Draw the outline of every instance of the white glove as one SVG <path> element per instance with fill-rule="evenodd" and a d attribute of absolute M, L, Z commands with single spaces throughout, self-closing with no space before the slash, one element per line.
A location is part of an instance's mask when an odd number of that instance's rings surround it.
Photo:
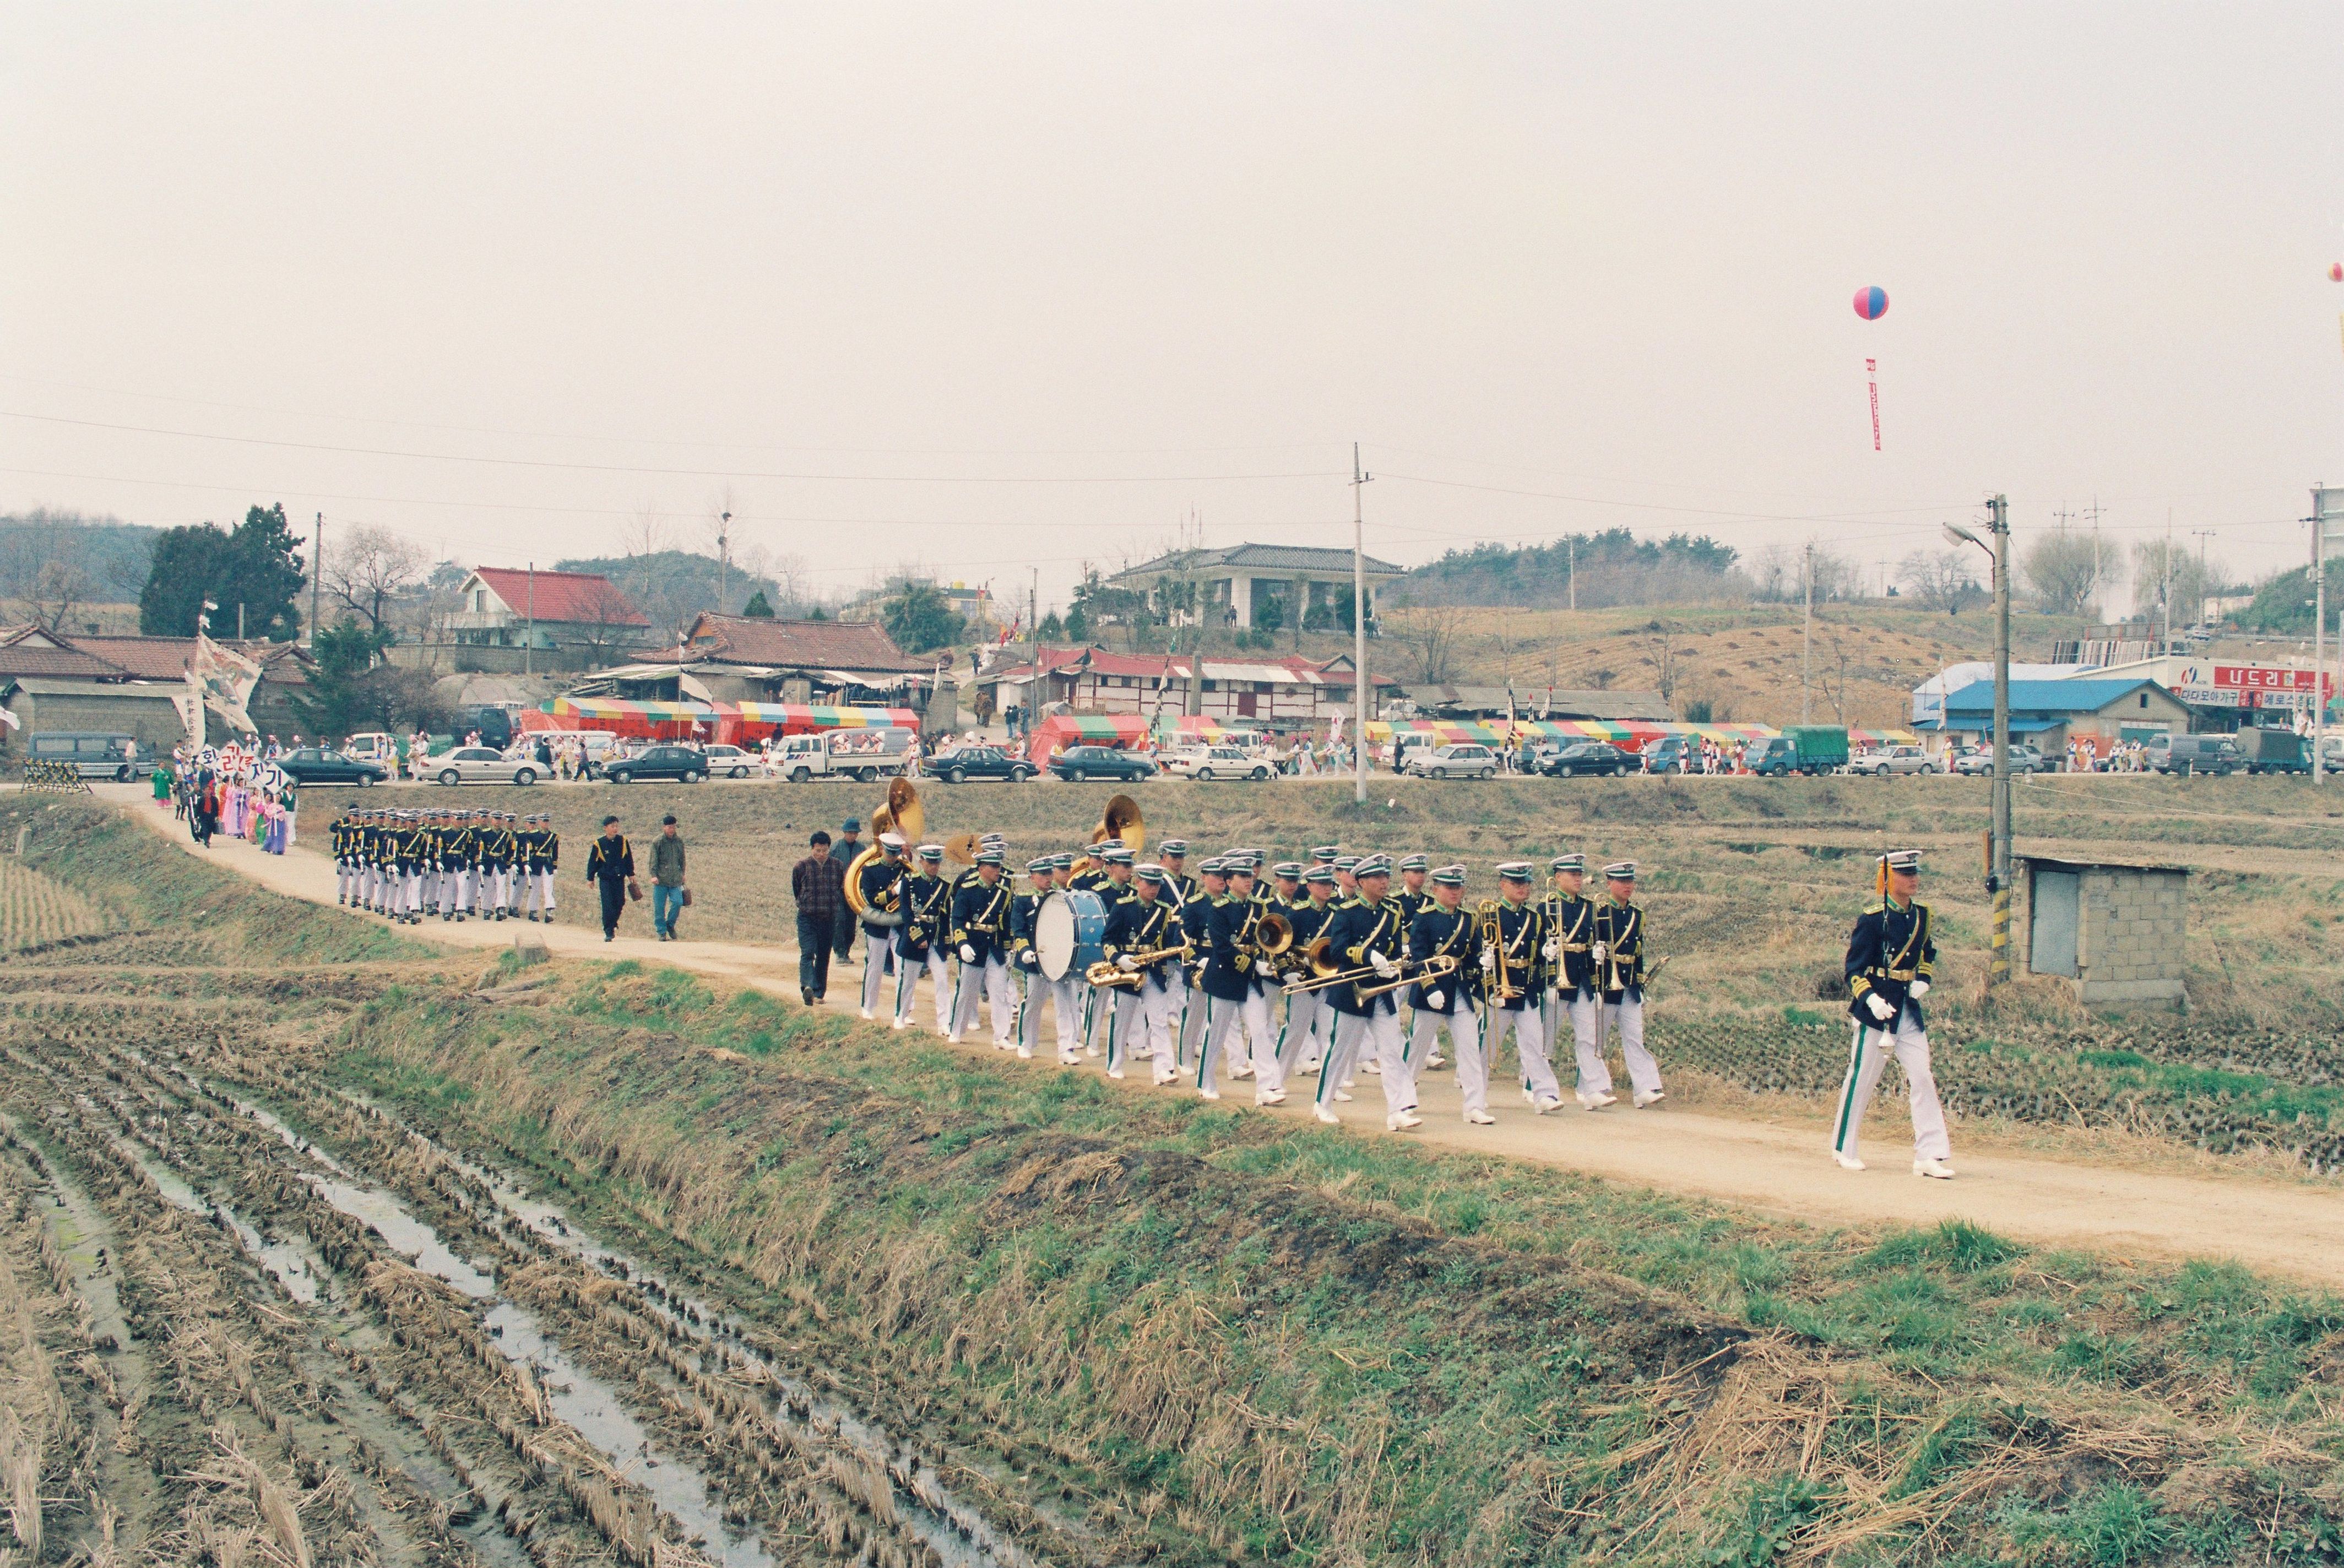
<path fill-rule="evenodd" d="M 1884 999 L 1875 993 L 1868 993 L 1865 998 L 1867 1007 L 1876 1020 L 1885 1024 L 1894 1017 L 1894 1011 Z"/>
<path fill-rule="evenodd" d="M 1266 978 L 1273 976 L 1276 973 L 1274 966 L 1268 959 L 1257 959 L 1254 966 L 1256 974 Z"/>
<path fill-rule="evenodd" d="M 973 944 L 962 943 L 958 949 L 961 959 L 967 963 L 975 963 L 977 958 L 976 951 Z"/>
<path fill-rule="evenodd" d="M 1594 962 L 1600 965 L 1609 961 L 1610 950 L 1608 944 L 1599 942 L 1592 945 L 1591 955 Z"/>
<path fill-rule="evenodd" d="M 1425 1004 L 1430 1010 L 1440 1011 L 1444 1008 L 1446 997 L 1443 991 L 1436 989 L 1425 993 Z"/>
<path fill-rule="evenodd" d="M 1396 978 L 1399 972 L 1399 967 L 1390 959 L 1379 953 L 1370 952 L 1369 957 L 1372 966 L 1379 976 L 1385 979 Z"/>
<path fill-rule="evenodd" d="M 1560 943 L 1551 940 L 1543 945 L 1541 951 L 1543 957 L 1550 961 L 1556 959 L 1561 954 Z"/>
<path fill-rule="evenodd" d="M 1038 955 L 1036 951 L 1029 949 L 1020 955 L 1020 962 L 1026 966 L 1031 968 L 1038 968 Z"/>
<path fill-rule="evenodd" d="M 1484 948 L 1480 955 L 1479 961 L 1480 966 L 1484 972 L 1494 973 L 1497 966 L 1497 955 L 1493 949 Z"/>
<path fill-rule="evenodd" d="M 1141 966 L 1133 955 L 1126 954 L 1118 956 L 1115 961 L 1116 966 L 1122 972 L 1127 974 L 1137 972 Z"/>
<path fill-rule="evenodd" d="M 1930 988 L 1930 983 L 1925 979 L 1916 979 L 1908 986 L 1908 996 L 1916 1000 L 1925 996 Z"/>

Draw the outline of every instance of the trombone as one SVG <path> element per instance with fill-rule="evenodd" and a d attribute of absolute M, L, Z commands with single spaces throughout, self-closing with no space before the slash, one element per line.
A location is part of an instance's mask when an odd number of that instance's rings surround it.
<path fill-rule="evenodd" d="M 1345 983 L 1357 983 L 1379 976 L 1372 965 L 1340 970 L 1320 957 L 1324 937 L 1311 944 L 1312 979 L 1289 981 L 1283 988 L 1289 995 L 1318 990 Z M 1426 959 L 1421 966 L 1410 971 L 1411 959 L 1399 960 L 1400 975 L 1370 987 L 1363 986 L 1358 995 L 1361 1001 L 1422 981 L 1455 973 L 1459 963 L 1453 956 L 1440 955 Z"/>
<path fill-rule="evenodd" d="M 1358 993 L 1358 998 L 1363 1001 L 1410 985 L 1428 982 L 1455 974 L 1459 967 L 1459 961 L 1453 955 L 1436 955 L 1424 960 L 1421 967 L 1412 974 L 1405 973 L 1399 977 L 1371 987 L 1362 987 Z M 1406 960 L 1401 966 L 1406 969 Z"/>
<path fill-rule="evenodd" d="M 1156 963 L 1187 956 L 1191 949 L 1184 943 L 1174 946 L 1128 955 L 1137 966 L 1130 971 L 1125 971 L 1115 961 L 1102 960 L 1089 966 L 1085 972 L 1085 979 L 1094 986 L 1123 986 L 1136 989 L 1145 982 L 1147 969 Z"/>
<path fill-rule="evenodd" d="M 1494 1000 L 1509 1000 L 1523 996 L 1523 988 L 1513 985 L 1499 913 L 1502 902 L 1494 898 L 1483 901 L 1475 907 L 1480 938 L 1486 949 L 1496 953 Z"/>

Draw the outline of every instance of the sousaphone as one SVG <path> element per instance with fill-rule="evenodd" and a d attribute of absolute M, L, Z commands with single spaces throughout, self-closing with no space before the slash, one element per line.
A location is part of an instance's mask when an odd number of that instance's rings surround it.
<path fill-rule="evenodd" d="M 916 845 L 924 832 L 924 814 L 916 788 L 909 780 L 899 776 L 891 782 L 884 803 L 872 814 L 870 824 L 872 840 L 847 866 L 843 891 L 847 905 L 860 918 L 867 910 L 859 886 L 862 869 L 883 854 L 878 835 L 893 830 L 905 838 L 907 846 Z"/>
<path fill-rule="evenodd" d="M 1144 849 L 1147 836 L 1144 821 L 1138 804 L 1127 795 L 1115 794 L 1106 804 L 1100 822 L 1090 834 L 1088 842 L 1095 845 L 1110 839 L 1117 839 L 1137 858 Z M 1092 857 L 1086 855 L 1077 859 L 1070 869 L 1069 875 L 1087 869 L 1096 864 Z"/>

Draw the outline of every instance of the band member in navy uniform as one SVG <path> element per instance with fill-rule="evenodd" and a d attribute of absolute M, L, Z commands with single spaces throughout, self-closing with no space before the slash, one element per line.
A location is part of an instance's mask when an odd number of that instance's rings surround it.
<path fill-rule="evenodd" d="M 945 853 L 941 845 L 926 843 L 914 851 L 914 868 L 904 879 L 901 894 L 905 919 L 901 932 L 902 961 L 898 980 L 894 1027 L 898 1029 L 909 1028 L 919 978 L 924 971 L 931 979 L 938 1034 L 950 1033 L 951 994 L 944 954 L 949 924 L 953 885 L 940 875 Z"/>
<path fill-rule="evenodd" d="M 1330 1106 L 1343 1095 L 1339 1085 L 1351 1060 L 1365 1051 L 1379 1060 L 1386 1100 L 1388 1130 L 1404 1130 L 1421 1126 L 1421 1118 L 1409 1108 L 1415 1097 L 1402 1038 L 1394 982 L 1400 978 L 1406 950 L 1399 906 L 1387 897 L 1391 864 L 1379 855 L 1359 861 L 1354 870 L 1359 897 L 1338 910 L 1329 926 L 1332 957 L 1346 970 L 1366 969 L 1372 973 L 1331 986 L 1336 1018 L 1333 1047 L 1322 1067 L 1314 1109 L 1318 1120 L 1330 1123 L 1339 1120 Z"/>
<path fill-rule="evenodd" d="M 1282 1083 L 1298 1073 L 1318 1070 L 1330 1044 L 1334 1015 L 1329 996 L 1324 989 L 1288 992 L 1286 1018 L 1279 1034 L 1277 1053 Z M 1301 879 L 1305 898 L 1283 913 L 1294 927 L 1294 936 L 1280 974 L 1287 979 L 1308 977 L 1304 956 L 1311 942 L 1324 932 L 1336 909 L 1336 882 L 1331 865 L 1318 865 L 1305 870 Z"/>
<path fill-rule="evenodd" d="M 1559 1034 L 1560 1020 L 1567 1019 L 1572 1030 L 1576 1062 L 1576 1098 L 1584 1109 L 1599 1110 L 1617 1102 L 1605 1057 L 1597 1037 L 1598 1006 L 1592 950 L 1596 905 L 1584 895 L 1584 855 L 1572 854 L 1557 856 L 1551 864 L 1553 889 L 1545 901 L 1551 928 L 1548 941 L 1553 954 L 1549 969 L 1556 1015 L 1549 1037 Z"/>
<path fill-rule="evenodd" d="M 1013 1010 L 1008 984 L 1008 963 L 1011 936 L 1011 893 L 1003 879 L 1004 856 L 997 848 L 979 848 L 973 874 L 955 884 L 952 905 L 950 944 L 956 951 L 961 963 L 948 1038 L 956 1045 L 975 1021 L 981 1000 L 990 996 L 995 1047 L 1014 1048 Z"/>
<path fill-rule="evenodd" d="M 861 1015 L 867 1021 L 874 1018 L 884 976 L 900 973 L 902 966 L 901 936 L 905 916 L 901 904 L 902 884 L 909 874 L 903 856 L 906 842 L 901 835 L 890 831 L 878 836 L 881 856 L 867 862 L 857 875 L 857 892 L 864 905 L 860 919 L 866 939 Z"/>
<path fill-rule="evenodd" d="M 1013 895 L 1010 909 L 1009 967 L 1022 981 L 1024 994 L 1017 1022 L 1017 1053 L 1021 1059 L 1032 1059 L 1040 1039 L 1042 1006 L 1055 999 L 1061 1062 L 1069 1061 L 1073 1012 L 1072 987 L 1064 978 L 1054 982 L 1042 971 L 1037 943 L 1037 923 L 1041 905 L 1053 890 L 1056 862 L 1047 855 L 1028 862 L 1029 890 Z"/>
<path fill-rule="evenodd" d="M 1467 871 L 1460 865 L 1450 865 L 1431 874 L 1432 891 L 1428 905 L 1409 922 L 1408 955 L 1420 969 L 1435 957 L 1452 959 L 1457 966 L 1445 976 L 1421 979 L 1409 993 L 1414 1014 L 1408 1051 L 1412 1062 L 1429 1060 L 1439 1032 L 1446 1028 L 1457 1050 L 1460 1087 L 1470 1077 L 1478 1080 L 1480 1108 L 1466 1108 L 1465 1121 L 1484 1126 L 1494 1120 L 1486 1110 L 1487 1063 L 1480 1058 L 1480 1027 L 1472 1007 L 1472 987 L 1479 978 L 1478 925 L 1472 913 L 1461 905 Z"/>
<path fill-rule="evenodd" d="M 1632 903 L 1637 863 L 1623 860 L 1603 867 L 1608 896 L 1595 909 L 1591 953 L 1602 1001 L 1598 1047 L 1600 1052 L 1610 1043 L 1601 1037 L 1616 1029 L 1630 1077 L 1632 1108 L 1643 1109 L 1665 1098 L 1659 1071 L 1643 1041 L 1643 988 L 1648 971 L 1646 961 L 1646 923 L 1643 910 Z"/>
<path fill-rule="evenodd" d="M 1118 907 L 1135 897 L 1131 890 L 1135 864 L 1135 855 L 1118 840 L 1109 839 L 1092 848 L 1097 865 L 1087 873 L 1076 873 L 1075 885 L 1095 892 L 1103 904 L 1111 926 Z M 1113 995 L 1102 996 L 1086 980 L 1081 987 L 1085 997 L 1085 1054 L 1096 1057 L 1106 1049 L 1115 1010 Z"/>
<path fill-rule="evenodd" d="M 1561 1106 L 1560 1090 L 1545 1049 L 1542 996 L 1546 982 L 1544 950 L 1549 936 L 1544 912 L 1528 900 L 1533 871 L 1529 862 L 1510 862 L 1498 866 L 1501 896 L 1482 916 L 1492 926 L 1485 935 L 1479 960 L 1487 1003 L 1483 1014 L 1483 1067 L 1496 1069 L 1508 1035 L 1513 1036 L 1520 1061 L 1525 1098 L 1536 1113 L 1542 1116 Z"/>
<path fill-rule="evenodd" d="M 1106 958 L 1123 975 L 1135 976 L 1137 984 L 1098 987 L 1114 1009 L 1108 1030 L 1107 1077 L 1122 1079 L 1127 1057 L 1142 1046 L 1154 1060 L 1154 1081 L 1160 1086 L 1176 1077 L 1167 976 L 1177 969 L 1184 936 L 1178 910 L 1162 895 L 1165 875 L 1162 866 L 1153 862 L 1135 867 L 1128 895 L 1111 910 L 1103 941 Z"/>
<path fill-rule="evenodd" d="M 1865 1168 L 1857 1152 L 1858 1132 L 1888 1054 L 1893 1050 L 1907 1078 L 1915 1135 L 1914 1174 L 1940 1180 L 1953 1179 L 1947 1128 L 1934 1081 L 1921 999 L 1930 990 L 1935 956 L 1931 910 L 1916 900 L 1921 857 L 1917 851 L 1898 851 L 1882 857 L 1883 896 L 1863 911 L 1852 934 L 1844 963 L 1854 1029 L 1850 1063 L 1839 1100 L 1834 1132 L 1834 1157 L 1844 1169 Z"/>
<path fill-rule="evenodd" d="M 1231 888 L 1231 868 L 1224 859 L 1213 859 L 1202 866 L 1204 889 L 1208 901 L 1206 923 L 1208 950 L 1199 986 L 1206 997 L 1207 1019 L 1197 1067 L 1197 1086 L 1204 1098 L 1219 1098 L 1218 1071 L 1234 1043 L 1247 1038 L 1247 1009 L 1261 1003 L 1259 968 L 1269 966 L 1258 949 L 1257 936 L 1261 907 Z M 1256 1080 L 1256 1104 L 1282 1104 L 1284 1092 L 1274 1080 L 1274 1074 Z"/>

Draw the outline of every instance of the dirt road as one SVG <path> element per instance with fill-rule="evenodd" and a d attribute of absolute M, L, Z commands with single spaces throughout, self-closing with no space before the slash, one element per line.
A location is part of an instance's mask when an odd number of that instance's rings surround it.
<path fill-rule="evenodd" d="M 1908 1175 L 1901 1104 L 1879 1106 L 1866 1127 L 1872 1170 L 1844 1174 L 1827 1158 L 1824 1131 L 1683 1110 L 1568 1112 L 1538 1118 L 1518 1101 L 1494 1096 L 1498 1126 L 1478 1129 L 1462 1124 L 1453 1075 L 1440 1072 L 1423 1083 L 1423 1142 L 1560 1165 L 1601 1177 L 1728 1200 L 1765 1212 L 1825 1223 L 1915 1222 L 1959 1217 L 2036 1243 L 2080 1245 L 2128 1256 L 2228 1258 L 2262 1270 L 2344 1287 L 2344 1207 L 2330 1191 L 2237 1176 L 2180 1175 L 1963 1150 L 1956 1128 L 1955 1182 L 1922 1181 Z M 414 934 L 460 948 L 502 949 L 525 931 L 563 956 L 645 959 L 795 996 L 797 953 L 786 944 L 655 942 L 625 935 L 607 945 L 594 932 L 524 923 L 443 925 L 434 921 Z M 278 857 L 223 838 L 207 854 L 135 786 L 98 786 L 98 794 L 186 853 L 199 855 L 286 895 L 333 905 L 332 865 L 303 846 Z M 1360 1130 L 1381 1136 L 1382 1100 L 1375 1078 L 1363 1077 L 1345 1118 Z M 587 895 L 574 876 L 559 889 L 563 900 Z M 1300 1096 L 1289 1107 L 1262 1114 L 1308 1116 Z M 1170 1092 L 1132 1080 L 1132 1093 Z M 833 1006 L 855 988 L 834 985 Z M 1036 1062 L 1026 1070 L 1066 1070 Z"/>

